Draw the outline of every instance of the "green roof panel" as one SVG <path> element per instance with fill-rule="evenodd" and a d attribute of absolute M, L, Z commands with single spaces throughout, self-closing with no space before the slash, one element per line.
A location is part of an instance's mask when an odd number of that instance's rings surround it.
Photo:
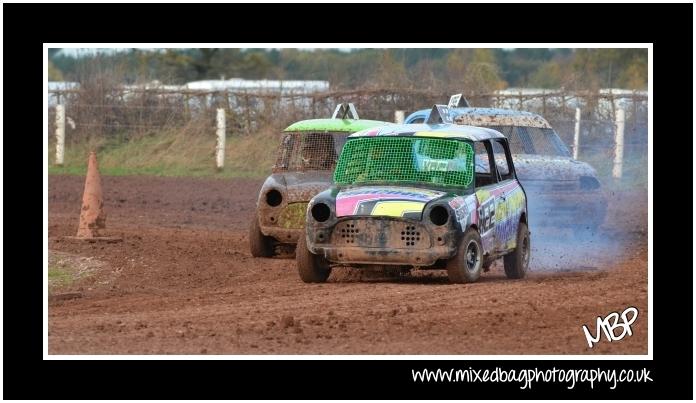
<path fill-rule="evenodd" d="M 346 132 L 351 133 L 379 126 L 387 125 L 392 123 L 387 122 L 370 120 L 336 119 L 311 119 L 297 122 L 287 127 L 284 131 L 287 132 L 296 132 L 307 131 L 316 132 L 320 131 L 333 132 Z"/>

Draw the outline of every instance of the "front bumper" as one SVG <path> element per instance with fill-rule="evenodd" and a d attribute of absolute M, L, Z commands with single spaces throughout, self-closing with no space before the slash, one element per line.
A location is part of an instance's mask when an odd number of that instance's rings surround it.
<path fill-rule="evenodd" d="M 437 260 L 450 258 L 455 252 L 454 248 L 444 247 L 439 247 L 415 250 L 383 248 L 343 247 L 330 246 L 328 247 L 317 247 L 313 248 L 314 253 L 323 256 L 329 261 L 333 263 L 350 264 L 374 264 L 397 265 L 432 266 Z"/>
<path fill-rule="evenodd" d="M 297 243 L 300 236 L 304 236 L 305 232 L 304 229 L 291 229 L 281 228 L 273 226 L 261 226 L 261 231 L 264 235 L 269 236 L 275 238 L 278 242 L 285 243 Z"/>
<path fill-rule="evenodd" d="M 349 264 L 375 264 L 429 266 L 435 264 L 437 260 L 451 258 L 456 252 L 455 232 L 446 226 L 438 227 L 429 226 L 416 221 L 385 217 L 358 217 L 339 220 L 333 227 L 310 232 L 308 248 L 312 253 L 323 256 L 332 263 Z"/>

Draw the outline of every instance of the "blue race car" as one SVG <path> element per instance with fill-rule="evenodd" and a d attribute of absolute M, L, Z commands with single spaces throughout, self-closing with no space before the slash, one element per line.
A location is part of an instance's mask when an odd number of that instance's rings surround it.
<path fill-rule="evenodd" d="M 527 193 L 530 214 L 534 221 L 530 221 L 530 228 L 536 225 L 552 227 L 570 228 L 579 233 L 594 233 L 603 223 L 606 213 L 607 199 L 595 170 L 589 164 L 573 159 L 567 147 L 549 123 L 542 117 L 534 113 L 509 109 L 471 107 L 460 93 L 450 98 L 445 119 L 456 124 L 490 128 L 500 132 L 508 138 L 518 176 Z M 405 124 L 416 124 L 431 121 L 431 109 L 423 109 L 410 114 L 405 120 Z"/>

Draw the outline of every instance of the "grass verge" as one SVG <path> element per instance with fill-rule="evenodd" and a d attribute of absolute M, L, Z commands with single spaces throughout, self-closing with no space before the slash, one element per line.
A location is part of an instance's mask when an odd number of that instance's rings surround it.
<path fill-rule="evenodd" d="M 154 132 L 135 139 L 127 140 L 122 137 L 116 136 L 104 140 L 90 141 L 74 144 L 66 144 L 64 162 L 64 166 L 56 166 L 55 161 L 55 140 L 49 141 L 49 174 L 63 174 L 82 175 L 86 174 L 87 158 L 91 149 L 96 150 L 101 175 L 134 175 L 214 177 L 227 178 L 262 178 L 270 173 L 274 160 L 279 137 L 279 131 L 268 129 L 250 136 L 231 136 L 226 139 L 225 156 L 225 167 L 219 171 L 215 168 L 215 149 L 216 141 L 214 133 L 183 129 Z"/>
<path fill-rule="evenodd" d="M 69 269 L 56 266 L 49 266 L 48 271 L 48 277 L 49 289 L 51 289 L 70 286 L 74 280 L 73 276 Z"/>

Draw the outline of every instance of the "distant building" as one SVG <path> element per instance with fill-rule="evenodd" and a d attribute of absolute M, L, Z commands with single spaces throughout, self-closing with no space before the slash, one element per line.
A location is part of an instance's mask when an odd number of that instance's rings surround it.
<path fill-rule="evenodd" d="M 561 89 L 514 88 L 507 88 L 509 89 L 495 91 L 494 94 L 501 97 L 493 100 L 496 107 L 524 110 L 537 109 L 542 108 L 545 94 L 551 94 L 566 93 L 565 97 L 547 95 L 545 101 L 547 106 L 563 106 L 573 108 L 578 107 L 583 108 L 587 102 L 581 97 L 573 96 L 573 91 L 569 91 Z M 647 100 L 648 91 L 638 91 L 623 89 L 610 88 L 608 89 L 600 89 L 598 94 L 605 95 L 614 95 L 614 107 L 625 106 L 632 104 L 634 95 Z M 603 98 L 599 103 L 600 109 L 611 109 L 611 103 L 607 98 Z"/>
<path fill-rule="evenodd" d="M 589 99 L 581 95 L 577 95 L 572 91 L 560 89 L 508 88 L 509 89 L 494 91 L 493 106 L 501 108 L 530 111 L 543 114 L 545 105 L 548 120 L 553 120 L 553 125 L 558 129 L 559 133 L 566 132 L 572 133 L 574 121 L 574 108 L 580 108 L 585 119 L 581 125 L 581 130 L 583 137 L 588 130 L 597 133 L 603 133 L 609 140 L 614 132 L 615 111 L 620 108 L 624 108 L 626 121 L 631 123 L 626 130 L 632 130 L 647 138 L 648 104 L 648 91 L 637 91 L 625 89 L 612 88 L 600 89 L 597 94 L 608 97 L 592 99 L 593 94 L 589 94 Z M 552 109 L 562 110 L 560 114 Z M 496 99 L 495 95 L 501 96 Z"/>
<path fill-rule="evenodd" d="M 59 100 L 56 91 L 61 91 L 75 89 L 79 89 L 80 84 L 76 82 L 48 81 L 48 105 L 53 106 L 57 105 Z M 64 99 L 60 101 L 63 103 Z"/>
<path fill-rule="evenodd" d="M 329 91 L 330 85 L 328 81 L 308 80 L 247 80 L 239 78 L 233 78 L 226 80 L 207 80 L 190 82 L 185 85 L 186 89 L 197 90 L 207 90 L 211 91 L 218 90 L 242 91 L 257 92 L 279 92 L 282 94 L 302 94 Z"/>
<path fill-rule="evenodd" d="M 155 89 L 173 93 L 173 97 L 177 91 L 191 90 L 206 91 L 221 91 L 259 93 L 270 93 L 284 95 L 301 95 L 327 91 L 331 88 L 329 81 L 309 80 L 247 80 L 239 78 L 234 78 L 226 80 L 206 80 L 190 82 L 183 85 L 164 85 L 156 80 L 147 83 L 121 86 L 127 100 L 134 90 Z M 56 92 L 80 88 L 80 84 L 76 82 L 52 82 L 48 82 L 48 89 L 49 107 L 58 104 L 58 96 Z M 213 97 L 209 95 L 205 97 L 209 106 L 213 103 Z"/>
<path fill-rule="evenodd" d="M 292 104 L 296 106 L 309 106 L 311 102 L 309 97 L 302 97 L 305 95 L 328 91 L 330 87 L 329 81 L 307 80 L 248 80 L 236 78 L 225 80 L 207 80 L 190 82 L 184 85 L 185 89 L 203 91 L 228 91 L 232 93 L 268 94 L 288 96 L 292 95 L 300 97 L 294 100 L 284 98 L 281 102 L 281 107 Z M 234 95 L 230 94 L 228 100 L 224 100 L 224 94 L 209 94 L 202 97 L 193 97 L 188 100 L 189 107 L 193 110 L 200 109 L 204 107 L 227 106 L 236 111 L 241 112 L 243 107 L 250 106 L 258 106 L 261 101 L 257 99 L 244 99 L 240 100 Z"/>

